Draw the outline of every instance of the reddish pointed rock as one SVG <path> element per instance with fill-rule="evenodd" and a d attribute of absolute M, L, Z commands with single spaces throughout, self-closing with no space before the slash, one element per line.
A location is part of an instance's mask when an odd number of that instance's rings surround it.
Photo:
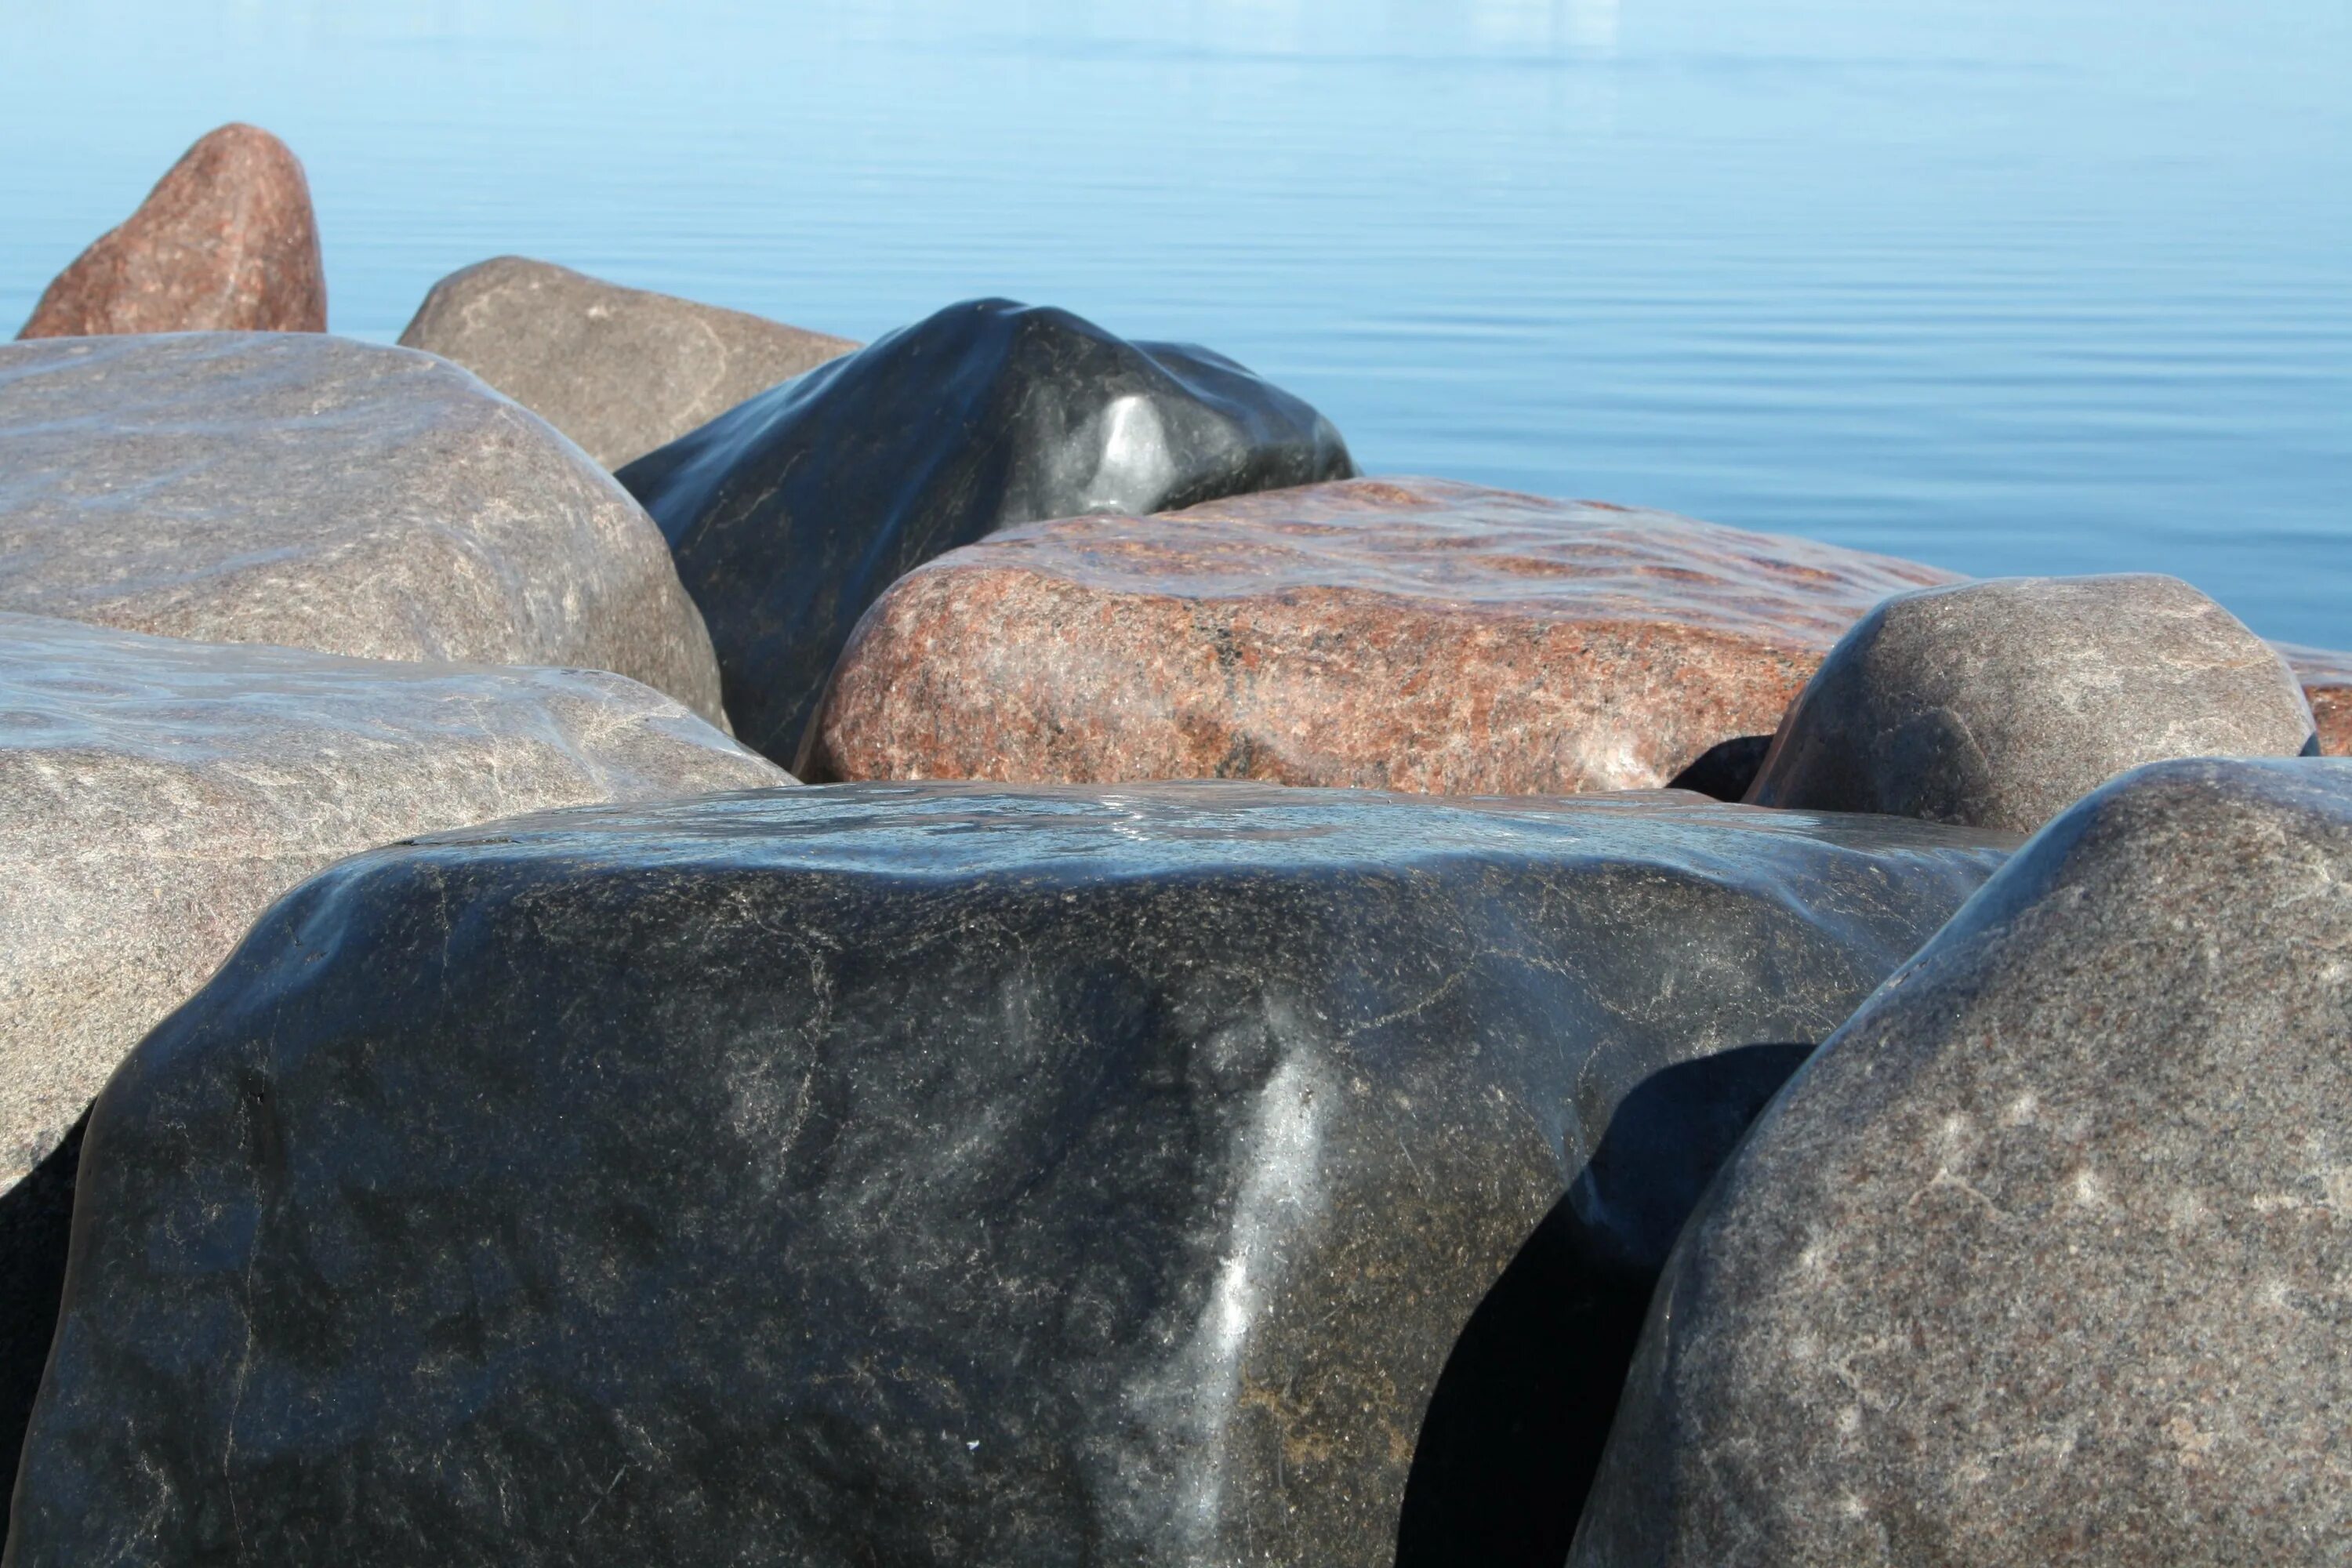
<path fill-rule="evenodd" d="M 129 219 L 97 240 L 49 285 L 19 338 L 205 331 L 326 331 L 326 292 L 317 226 L 302 166 L 281 141 L 259 128 L 232 122 L 204 136 L 172 168 Z"/>
<path fill-rule="evenodd" d="M 1017 527 L 943 556 L 899 581 L 865 617 L 840 663 L 821 721 L 812 773 L 840 779 L 963 778 L 1098 783 L 1203 775 L 1452 794 L 1556 794 L 1664 784 L 1723 741 L 1769 732 L 1830 647 L 1852 623 L 1889 595 L 1956 579 L 1930 566 L 1593 502 L 1563 502 L 1439 480 L 1353 480 L 1265 493 L 1146 518 L 1101 514 Z"/>

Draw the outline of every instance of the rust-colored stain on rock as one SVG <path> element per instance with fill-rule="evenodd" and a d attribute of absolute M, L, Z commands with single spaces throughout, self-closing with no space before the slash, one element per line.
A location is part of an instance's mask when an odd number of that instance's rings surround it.
<path fill-rule="evenodd" d="M 2352 756 L 2352 654 L 2274 641 L 2273 645 L 2302 683 L 2315 719 L 2322 753 L 2330 756 Z"/>
<path fill-rule="evenodd" d="M 1207 776 L 1451 794 L 1557 794 L 1660 785 L 1722 740 L 1769 731 L 1832 644 L 1864 611 L 1887 595 L 1958 578 L 1917 563 L 1651 512 L 1418 479 L 1349 481 L 1279 490 L 1145 518 L 1098 514 L 1018 527 L 941 557 L 898 582 L 862 620 L 833 679 L 811 766 L 817 777 L 1097 783 Z"/>
<path fill-rule="evenodd" d="M 301 164 L 281 141 L 258 128 L 232 122 L 204 136 L 171 168 L 129 220 L 100 237 L 49 285 L 19 338 L 207 331 L 326 331 L 326 289 L 316 220 Z"/>

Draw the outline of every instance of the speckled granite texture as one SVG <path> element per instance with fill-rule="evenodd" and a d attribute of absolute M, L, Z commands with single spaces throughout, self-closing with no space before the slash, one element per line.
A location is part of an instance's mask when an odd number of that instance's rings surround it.
<path fill-rule="evenodd" d="M 2352 1561 L 2352 1362 L 2345 1344 L 2352 1265 L 2352 763 L 2291 760 L 2157 763 L 2110 784 L 2051 824 L 1814 1058 L 1757 1123 L 1685 1229 L 1657 1297 L 1572 1562 L 1574 1568 L 1713 1568 L 1732 1564 L 2212 1567 Z"/>
<path fill-rule="evenodd" d="M 1488 1288 L 1637 1100 L 1645 1127 L 1698 1125 L 1647 1089 L 1670 1069 L 1738 1048 L 1819 1039 L 2005 857 L 2005 840 L 1924 824 L 1767 813 L 1682 795 L 1486 803 L 1199 783 L 1097 791 L 849 785 L 512 820 L 346 860 L 275 908 L 212 984 L 118 1072 L 90 1120 L 64 1316 L 22 1468 L 9 1568 L 109 1563 L 1390 1563 L 1430 1389 Z M 1660 1255 L 1717 1138 L 1635 1134 L 1582 1202 L 1583 1271 Z M 1622 1361 L 1625 1341 L 1531 1336 L 1528 1355 Z"/>
<path fill-rule="evenodd" d="M 601 668 L 646 682 L 717 721 L 719 688 L 709 639 L 656 528 L 616 483 L 539 419 L 457 368 L 425 354 L 312 334 L 224 334 L 69 340 L 0 346 L 0 607 L 205 641 L 271 643 L 361 657 Z"/>
<path fill-rule="evenodd" d="M 697 427 L 753 395 L 860 345 L 743 313 L 610 283 L 551 264 L 509 255 L 470 266 L 437 282 L 399 339 L 402 344 L 451 359 L 550 422 L 607 469 L 618 468 Z"/>
<path fill-rule="evenodd" d="M 2208 596 L 2174 577 L 2133 575 L 2001 579 L 1920 591 L 1885 603 L 1843 637 L 1789 711 L 1746 798 L 1753 804 L 1824 811 L 1882 813 L 2029 833 L 2108 779 L 2143 763 L 2176 757 L 2316 753 L 2314 719 L 2294 675 L 2279 655 Z"/>
<path fill-rule="evenodd" d="M 317 223 L 302 166 L 282 142 L 257 127 L 232 122 L 202 137 L 163 178 L 128 220 L 94 242 L 48 286 L 19 335 L 25 339 L 104 334 L 228 331 L 325 331 L 327 296 Z"/>
<path fill-rule="evenodd" d="M 1128 342 L 1066 311 L 989 299 L 952 306 L 754 399 L 625 468 L 618 476 L 659 522 L 717 645 L 728 712 L 746 742 L 796 772 L 834 662 L 860 616 L 898 577 L 932 557 L 1010 525 L 1102 509 L 1148 512 L 1262 489 L 1351 476 L 1355 469 L 1339 433 L 1309 405 L 1222 356 L 1190 345 Z"/>
<path fill-rule="evenodd" d="M 1428 479 L 1379 479 L 1274 491 L 1149 517 L 1093 515 L 1006 530 L 900 579 L 860 624 L 836 674 L 807 767 L 811 777 L 1105 782 L 1169 777 L 1231 777 L 1459 794 L 1549 794 L 1663 785 L 1721 742 L 1769 731 L 1833 641 L 1879 600 L 1949 576 L 1906 562 L 1599 503 L 1564 502 Z"/>

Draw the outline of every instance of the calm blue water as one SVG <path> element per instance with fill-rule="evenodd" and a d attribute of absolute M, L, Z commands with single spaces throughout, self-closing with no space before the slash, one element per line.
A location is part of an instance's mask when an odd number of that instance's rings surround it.
<path fill-rule="evenodd" d="M 20 321 L 50 275 L 131 206 L 188 141 L 228 117 L 274 128 L 305 158 L 322 215 L 337 330 L 390 339 L 436 277 L 503 250 L 861 337 L 984 291 L 1064 304 L 1129 335 L 1194 337 L 1276 375 L 1333 415 L 1366 465 L 1642 504 L 1903 553 L 1976 574 L 2160 568 L 2196 580 L 2271 636 L 2352 646 L 2352 0 L 925 0 L 794 5 L 514 0 L 353 5 L 273 0 L 8 0 L 0 109 L 0 321 Z"/>

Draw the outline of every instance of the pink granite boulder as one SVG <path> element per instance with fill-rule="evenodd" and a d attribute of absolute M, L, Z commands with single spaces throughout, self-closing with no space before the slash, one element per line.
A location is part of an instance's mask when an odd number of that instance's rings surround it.
<path fill-rule="evenodd" d="M 257 127 L 232 122 L 204 136 L 173 165 L 129 219 L 99 238 L 49 285 L 19 338 L 205 331 L 324 331 L 327 324 L 326 291 L 317 223 L 302 166 L 281 141 Z"/>
<path fill-rule="evenodd" d="M 1767 734 L 1840 634 L 1883 598 L 1954 578 L 1933 568 L 1837 547 L 1593 502 L 1568 502 L 1433 479 L 1363 479 L 1272 491 L 1145 518 L 1099 514 L 1016 527 L 942 556 L 902 579 L 867 613 L 838 664 L 809 769 L 819 778 L 1102 782 L 1218 776 L 1449 794 L 1557 794 L 1660 785 L 1733 738 Z"/>

